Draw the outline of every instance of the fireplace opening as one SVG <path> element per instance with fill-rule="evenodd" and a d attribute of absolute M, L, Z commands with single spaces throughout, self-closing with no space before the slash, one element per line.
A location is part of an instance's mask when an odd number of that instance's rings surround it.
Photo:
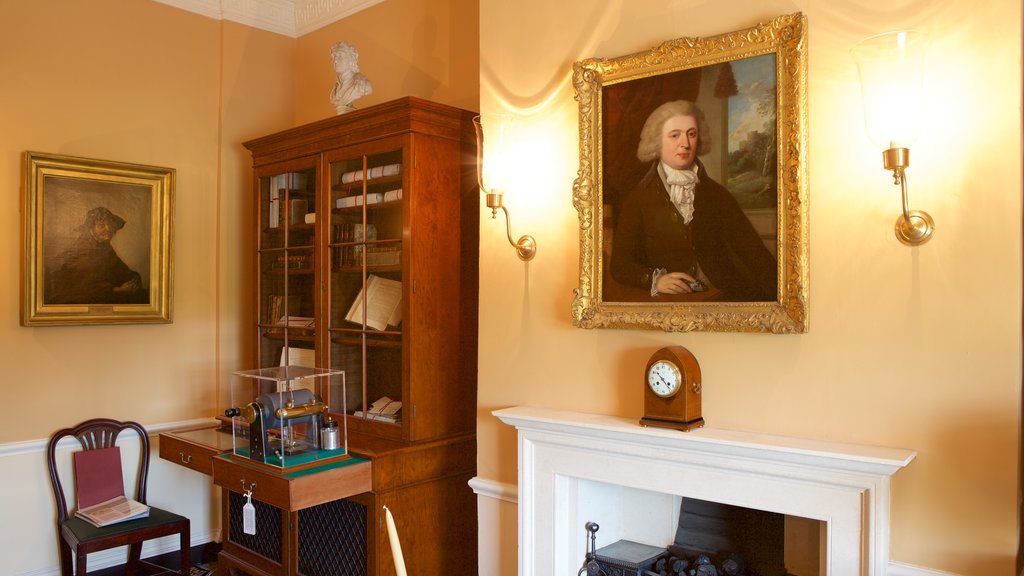
<path fill-rule="evenodd" d="M 788 572 L 785 563 L 785 515 L 771 512 L 689 498 L 682 498 L 679 515 L 679 521 L 674 540 L 667 548 L 672 557 L 682 559 L 690 565 L 709 563 L 717 568 L 718 574 L 744 574 L 748 576 L 787 576 Z"/>
<path fill-rule="evenodd" d="M 767 511 L 591 481 L 581 480 L 578 485 L 579 495 L 577 517 L 600 527 L 595 546 L 586 535 L 588 548 L 579 551 L 597 552 L 604 575 L 634 574 L 665 576 L 820 576 L 826 573 L 824 566 L 825 523 L 817 520 Z"/>

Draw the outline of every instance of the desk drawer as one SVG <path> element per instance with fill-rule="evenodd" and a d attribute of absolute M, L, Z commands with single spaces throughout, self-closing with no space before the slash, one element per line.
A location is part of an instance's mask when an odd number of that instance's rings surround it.
<path fill-rule="evenodd" d="M 213 457 L 223 452 L 211 446 L 191 442 L 173 433 L 160 433 L 159 438 L 159 456 L 164 459 L 207 475 L 212 475 L 213 471 L 212 464 Z"/>
<path fill-rule="evenodd" d="M 214 484 L 234 492 L 243 494 L 248 490 L 252 491 L 253 498 L 280 509 L 289 510 L 289 484 L 288 479 L 277 473 L 270 473 L 250 466 L 240 465 L 223 458 L 213 460 L 213 478 Z"/>
<path fill-rule="evenodd" d="M 266 470 L 233 458 L 230 454 L 213 458 L 213 480 L 215 484 L 230 491 L 243 494 L 250 489 L 254 498 L 283 510 L 295 511 L 370 491 L 372 487 L 371 462 L 356 457 L 342 465 L 325 465 L 321 470 L 309 469 L 296 473 L 283 474 L 276 471 Z"/>

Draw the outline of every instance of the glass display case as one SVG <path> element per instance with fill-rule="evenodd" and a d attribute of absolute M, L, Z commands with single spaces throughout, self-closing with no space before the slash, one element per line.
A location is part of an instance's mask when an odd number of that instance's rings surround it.
<path fill-rule="evenodd" d="M 345 410 L 340 410 L 339 420 L 329 414 L 324 399 L 333 387 L 338 397 L 345 398 L 345 373 L 341 371 L 299 366 L 280 366 L 232 373 L 230 388 L 232 407 L 225 411 L 225 416 L 231 417 L 232 440 L 232 453 L 234 457 L 282 471 L 291 471 L 324 464 L 348 457 L 347 426 L 345 422 Z"/>

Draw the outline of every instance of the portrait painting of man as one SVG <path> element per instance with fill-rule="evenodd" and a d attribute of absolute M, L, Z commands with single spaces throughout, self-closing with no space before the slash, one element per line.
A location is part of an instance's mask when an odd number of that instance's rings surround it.
<path fill-rule="evenodd" d="M 747 28 L 716 35 L 665 40 L 647 50 L 614 57 L 592 57 L 573 63 L 573 86 L 579 109 L 579 171 L 573 183 L 573 204 L 580 216 L 580 278 L 570 309 L 575 326 L 585 328 L 634 328 L 681 332 L 761 332 L 779 334 L 806 332 L 809 275 L 806 80 L 806 16 L 793 12 Z"/>
<path fill-rule="evenodd" d="M 150 304 L 150 218 L 152 202 L 149 186 L 65 178 L 51 175 L 46 177 L 46 195 L 43 201 L 43 235 L 42 258 L 44 266 L 43 305 L 105 305 Z"/>
<path fill-rule="evenodd" d="M 602 88 L 603 165 L 603 297 L 604 301 L 769 302 L 777 300 L 778 273 L 776 87 L 776 55 L 768 54 L 607 85 Z"/>

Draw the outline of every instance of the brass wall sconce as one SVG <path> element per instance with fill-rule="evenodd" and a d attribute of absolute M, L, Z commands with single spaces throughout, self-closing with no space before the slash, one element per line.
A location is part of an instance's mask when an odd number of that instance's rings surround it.
<path fill-rule="evenodd" d="M 923 33 L 912 31 L 901 31 L 881 34 L 864 39 L 850 50 L 857 64 L 861 82 L 866 127 L 869 138 L 883 149 L 883 164 L 885 169 L 893 172 L 894 184 L 901 186 L 902 212 L 895 223 L 895 233 L 900 242 L 909 246 L 921 245 L 930 239 L 934 231 L 934 222 L 929 214 L 922 211 L 909 209 L 905 169 L 909 166 L 909 149 L 920 133 L 923 110 L 923 76 L 926 37 Z"/>
<path fill-rule="evenodd" d="M 504 192 L 502 188 L 503 183 L 498 185 L 493 185 L 489 188 L 485 187 L 483 179 L 484 165 L 484 134 L 481 116 L 477 115 L 473 120 L 476 135 L 477 153 L 477 176 L 479 189 L 485 194 L 486 206 L 492 210 L 492 219 L 496 217 L 499 208 L 505 213 L 506 231 L 509 243 L 514 247 L 520 260 L 525 261 L 532 260 L 536 254 L 537 246 L 534 237 L 530 235 L 523 235 L 517 241 L 513 241 L 511 230 L 509 213 L 503 202 Z M 499 118 L 497 127 L 500 137 L 504 139 L 507 127 L 504 119 Z M 499 166 L 496 170 L 507 170 L 508 166 Z M 488 156 L 492 161 L 495 155 L 488 151 Z"/>

